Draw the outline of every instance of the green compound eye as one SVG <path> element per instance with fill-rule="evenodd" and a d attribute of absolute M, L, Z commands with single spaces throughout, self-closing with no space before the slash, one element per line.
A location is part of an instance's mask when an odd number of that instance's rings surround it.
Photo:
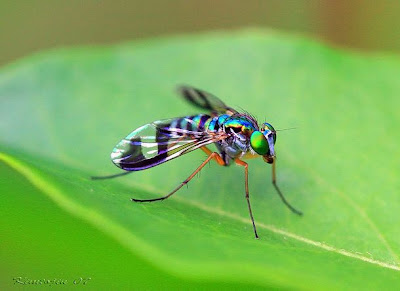
<path fill-rule="evenodd" d="M 263 134 L 259 131 L 254 131 L 251 136 L 250 139 L 250 144 L 253 149 L 256 153 L 260 155 L 264 155 L 268 154 L 269 150 L 269 146 L 268 142 Z"/>

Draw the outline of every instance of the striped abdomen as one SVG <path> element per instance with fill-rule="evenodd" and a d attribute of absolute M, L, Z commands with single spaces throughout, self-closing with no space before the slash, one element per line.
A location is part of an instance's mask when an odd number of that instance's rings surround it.
<path fill-rule="evenodd" d="M 169 128 L 172 129 L 176 128 L 177 129 L 181 129 L 183 134 L 184 130 L 189 131 L 205 131 L 212 118 L 208 115 L 204 114 L 197 114 L 199 115 L 187 116 L 183 117 L 174 119 L 170 124 L 165 124 L 164 126 Z"/>

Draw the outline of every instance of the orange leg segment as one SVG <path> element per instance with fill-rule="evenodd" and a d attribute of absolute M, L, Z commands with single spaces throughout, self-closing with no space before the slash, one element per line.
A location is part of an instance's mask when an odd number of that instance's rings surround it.
<path fill-rule="evenodd" d="M 225 163 L 219 154 L 218 153 L 215 157 L 214 155 L 214 159 L 219 165 L 224 166 L 225 166 Z M 213 153 L 212 151 L 205 146 L 201 147 L 201 149 L 202 150 L 209 156 Z"/>

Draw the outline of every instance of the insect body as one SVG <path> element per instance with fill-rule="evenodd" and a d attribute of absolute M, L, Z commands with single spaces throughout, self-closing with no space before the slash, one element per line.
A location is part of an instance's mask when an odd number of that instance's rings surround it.
<path fill-rule="evenodd" d="M 96 178 L 110 178 L 120 176 L 130 172 L 142 170 L 153 167 L 183 155 L 197 149 L 202 149 L 208 156 L 206 160 L 185 180 L 168 195 L 152 199 L 131 199 L 135 202 L 152 202 L 166 199 L 172 195 L 191 180 L 210 160 L 215 160 L 219 165 L 227 166 L 233 163 L 245 167 L 245 195 L 256 239 L 258 236 L 249 200 L 248 179 L 248 164 L 242 160 L 261 156 L 264 161 L 272 165 L 272 183 L 283 202 L 295 213 L 301 215 L 302 213 L 291 206 L 286 200 L 276 183 L 275 166 L 275 152 L 274 147 L 276 140 L 276 130 L 268 123 L 263 123 L 260 127 L 253 116 L 247 113 L 240 113 L 232 108 L 225 105 L 221 100 L 209 93 L 192 87 L 183 86 L 179 88 L 179 93 L 188 101 L 199 108 L 207 110 L 210 114 L 201 114 L 158 121 L 144 125 L 131 133 L 115 146 L 111 154 L 111 158 L 114 164 L 127 172 L 111 176 Z M 206 147 L 211 144 L 215 144 L 218 151 L 214 153 Z"/>

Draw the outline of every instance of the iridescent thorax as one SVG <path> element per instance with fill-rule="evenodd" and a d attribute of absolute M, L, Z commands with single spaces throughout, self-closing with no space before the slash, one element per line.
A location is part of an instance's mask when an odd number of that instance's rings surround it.
<path fill-rule="evenodd" d="M 222 126 L 218 126 L 218 129 L 231 136 L 225 140 L 218 142 L 220 151 L 226 152 L 229 158 L 225 160 L 228 165 L 231 160 L 239 157 L 246 159 L 262 156 L 265 161 L 269 163 L 273 163 L 273 158 L 275 154 L 274 147 L 276 140 L 276 131 L 270 124 L 266 123 L 259 127 L 254 117 L 248 114 L 242 114 L 238 113 L 231 116 L 223 115 L 217 118 L 217 122 L 212 123 L 212 127 L 207 129 L 215 132 L 215 124 L 221 123 Z"/>

